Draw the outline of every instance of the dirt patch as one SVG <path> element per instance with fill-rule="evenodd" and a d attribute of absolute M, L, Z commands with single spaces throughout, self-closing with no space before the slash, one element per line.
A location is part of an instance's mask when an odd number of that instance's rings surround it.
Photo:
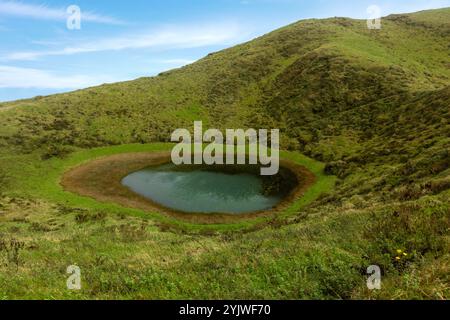
<path fill-rule="evenodd" d="M 61 183 L 65 190 L 84 196 L 90 197 L 102 202 L 114 202 L 126 207 L 139 209 L 149 212 L 158 212 L 188 222 L 206 224 L 229 223 L 251 219 L 257 217 L 275 216 L 284 209 L 294 200 L 302 196 L 309 187 L 315 182 L 316 176 L 304 167 L 287 160 L 281 160 L 280 165 L 295 174 L 300 184 L 277 206 L 271 210 L 246 214 L 200 214 L 179 212 L 165 208 L 133 192 L 121 184 L 122 179 L 131 173 L 153 165 L 165 164 L 170 162 L 170 152 L 146 153 L 140 152 L 115 155 L 95 160 L 75 168 L 64 174 Z"/>

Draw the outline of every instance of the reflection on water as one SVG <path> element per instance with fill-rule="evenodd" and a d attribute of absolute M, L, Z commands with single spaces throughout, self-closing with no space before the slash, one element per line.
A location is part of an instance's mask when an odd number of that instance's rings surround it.
<path fill-rule="evenodd" d="M 255 174 L 240 172 L 232 174 L 218 171 L 205 170 L 201 167 L 192 167 L 188 170 L 181 170 L 173 164 L 168 164 L 162 166 L 147 168 L 129 175 L 123 179 L 122 183 L 136 193 L 145 197 L 165 207 L 185 212 L 208 213 L 245 213 L 269 209 L 278 204 L 282 199 L 284 195 L 271 193 L 270 195 L 265 194 L 263 178 Z"/>

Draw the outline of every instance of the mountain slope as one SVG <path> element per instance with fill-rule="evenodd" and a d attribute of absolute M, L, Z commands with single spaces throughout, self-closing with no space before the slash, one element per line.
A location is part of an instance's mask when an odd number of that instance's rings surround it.
<path fill-rule="evenodd" d="M 74 147 L 86 148 L 105 145 L 140 142 L 168 141 L 173 130 L 180 127 L 191 127 L 194 120 L 203 120 L 208 126 L 220 129 L 242 127 L 280 128 L 282 132 L 282 146 L 287 149 L 298 150 L 321 160 L 331 162 L 344 161 L 347 167 L 361 166 L 372 161 L 398 163 L 408 156 L 411 161 L 418 150 L 427 149 L 437 140 L 448 151 L 448 94 L 450 83 L 450 18 L 450 8 L 403 15 L 393 15 L 383 19 L 382 30 L 368 30 L 364 21 L 341 18 L 301 21 L 244 44 L 208 56 L 194 64 L 150 78 L 92 88 L 75 92 L 6 104 L 6 108 L 15 107 L 1 115 L 0 137 L 3 145 L 18 152 L 30 153 L 37 150 L 47 157 L 68 152 Z M 422 123 L 424 111 L 431 121 L 441 124 L 430 128 L 431 122 Z M 433 108 L 414 101 L 432 101 Z M 406 117 L 409 122 L 399 124 Z M 383 157 L 385 153 L 390 153 L 390 157 Z"/>
<path fill-rule="evenodd" d="M 69 143 L 81 146 L 92 143 L 102 144 L 141 141 L 167 140 L 172 127 L 188 126 L 192 119 L 202 118 L 213 126 L 220 127 L 254 124 L 252 117 L 258 110 L 266 118 L 267 113 L 284 124 L 288 123 L 276 113 L 281 113 L 290 120 L 289 108 L 308 117 L 308 113 L 321 111 L 332 112 L 336 109 L 352 108 L 406 91 L 433 90 L 448 85 L 450 77 L 448 41 L 450 37 L 448 23 L 449 9 L 428 12 L 438 18 L 425 25 L 427 13 L 422 13 L 389 17 L 383 20 L 383 29 L 374 31 L 366 28 L 365 22 L 341 18 L 301 21 L 250 42 L 209 56 L 187 67 L 169 72 L 155 78 L 145 78 L 134 81 L 98 87 L 71 93 L 22 101 L 16 104 L 23 113 L 19 116 L 33 118 L 35 131 L 44 128 L 52 118 L 65 119 L 88 134 L 84 137 Z M 44 119 L 35 113 L 50 115 L 48 119 Z"/>

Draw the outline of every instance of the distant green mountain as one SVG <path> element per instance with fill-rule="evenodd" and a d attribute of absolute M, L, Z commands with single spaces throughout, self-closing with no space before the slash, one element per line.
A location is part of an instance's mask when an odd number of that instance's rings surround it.
<path fill-rule="evenodd" d="M 348 128 L 348 124 L 337 119 L 341 114 L 387 97 L 403 94 L 442 89 L 450 84 L 449 48 L 450 8 L 403 15 L 393 15 L 383 19 L 382 30 L 369 30 L 364 21 L 341 18 L 301 21 L 244 44 L 213 54 L 191 65 L 150 78 L 92 88 L 75 92 L 15 102 L 14 119 L 23 119 L 20 134 L 23 138 L 29 133 L 36 137 L 65 132 L 68 137 L 60 137 L 58 143 L 83 147 L 100 144 L 167 140 L 173 127 L 189 126 L 194 119 L 207 121 L 214 128 L 276 124 L 285 130 L 286 135 L 305 143 L 299 135 L 314 135 L 326 125 Z M 48 141 L 35 141 L 33 148 Z M 346 117 L 352 122 L 356 119 Z"/>
<path fill-rule="evenodd" d="M 382 297 L 394 298 L 397 286 L 401 287 L 403 270 L 413 277 L 422 272 L 430 276 L 422 284 L 433 283 L 433 290 L 448 278 L 450 209 L 450 8 L 406 14 L 397 14 L 382 18 L 382 30 L 369 30 L 365 21 L 345 18 L 315 19 L 300 21 L 238 46 L 211 54 L 195 63 L 154 77 L 90 88 L 73 92 L 0 104 L 0 181 L 6 190 L 20 195 L 20 184 L 11 172 L 20 172 L 19 166 L 31 164 L 44 169 L 47 159 L 64 156 L 75 150 L 104 146 L 134 143 L 166 142 L 175 128 L 192 128 L 194 120 L 202 120 L 209 128 L 280 128 L 282 133 L 282 148 L 297 151 L 326 163 L 326 172 L 339 177 L 335 191 L 322 197 L 307 209 L 307 215 L 326 217 L 341 214 L 343 220 L 336 220 L 339 228 L 330 225 L 320 234 L 332 243 L 342 243 L 341 249 L 351 252 L 357 247 L 366 252 L 361 259 L 383 264 L 393 277 Z M 406 245 L 414 258 L 410 261 L 419 273 L 386 258 L 395 246 Z M 435 298 L 408 286 L 403 297 Z M 324 297 L 349 297 L 324 288 Z M 347 293 L 354 287 L 340 286 L 340 278 L 335 285 Z M 314 239 L 314 233 L 301 229 L 300 233 Z M 352 297 L 367 297 L 366 293 L 353 291 Z M 345 229 L 356 234 L 354 240 L 344 233 Z M 355 211 L 362 222 L 351 220 Z M 287 252 L 297 245 L 286 244 Z M 355 241 L 350 250 L 345 244 Z M 312 297 L 310 293 L 304 292 L 302 297 Z"/>

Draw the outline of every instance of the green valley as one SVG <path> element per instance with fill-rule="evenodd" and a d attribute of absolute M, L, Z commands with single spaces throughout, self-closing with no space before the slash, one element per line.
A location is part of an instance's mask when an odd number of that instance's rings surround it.
<path fill-rule="evenodd" d="M 245 43 L 211 54 L 192 64 L 151 77 L 58 94 L 0 104 L 0 299 L 449 299 L 450 292 L 450 8 L 386 16 L 381 30 L 368 30 L 365 20 L 338 18 L 302 20 Z M 203 121 L 203 126 L 222 130 L 238 128 L 280 128 L 281 158 L 306 168 L 315 178 L 315 182 L 289 205 L 272 214 L 234 221 L 208 224 L 175 218 L 157 210 L 149 211 L 82 196 L 64 189 L 60 182 L 67 171 L 97 159 L 122 154 L 168 152 L 173 146 L 169 139 L 176 128 L 192 128 L 193 121 Z M 82 291 L 69 291 L 66 287 L 66 267 L 77 264 L 82 270 Z M 383 274 L 383 290 L 367 290 L 367 269 L 370 265 L 379 265 Z"/>

